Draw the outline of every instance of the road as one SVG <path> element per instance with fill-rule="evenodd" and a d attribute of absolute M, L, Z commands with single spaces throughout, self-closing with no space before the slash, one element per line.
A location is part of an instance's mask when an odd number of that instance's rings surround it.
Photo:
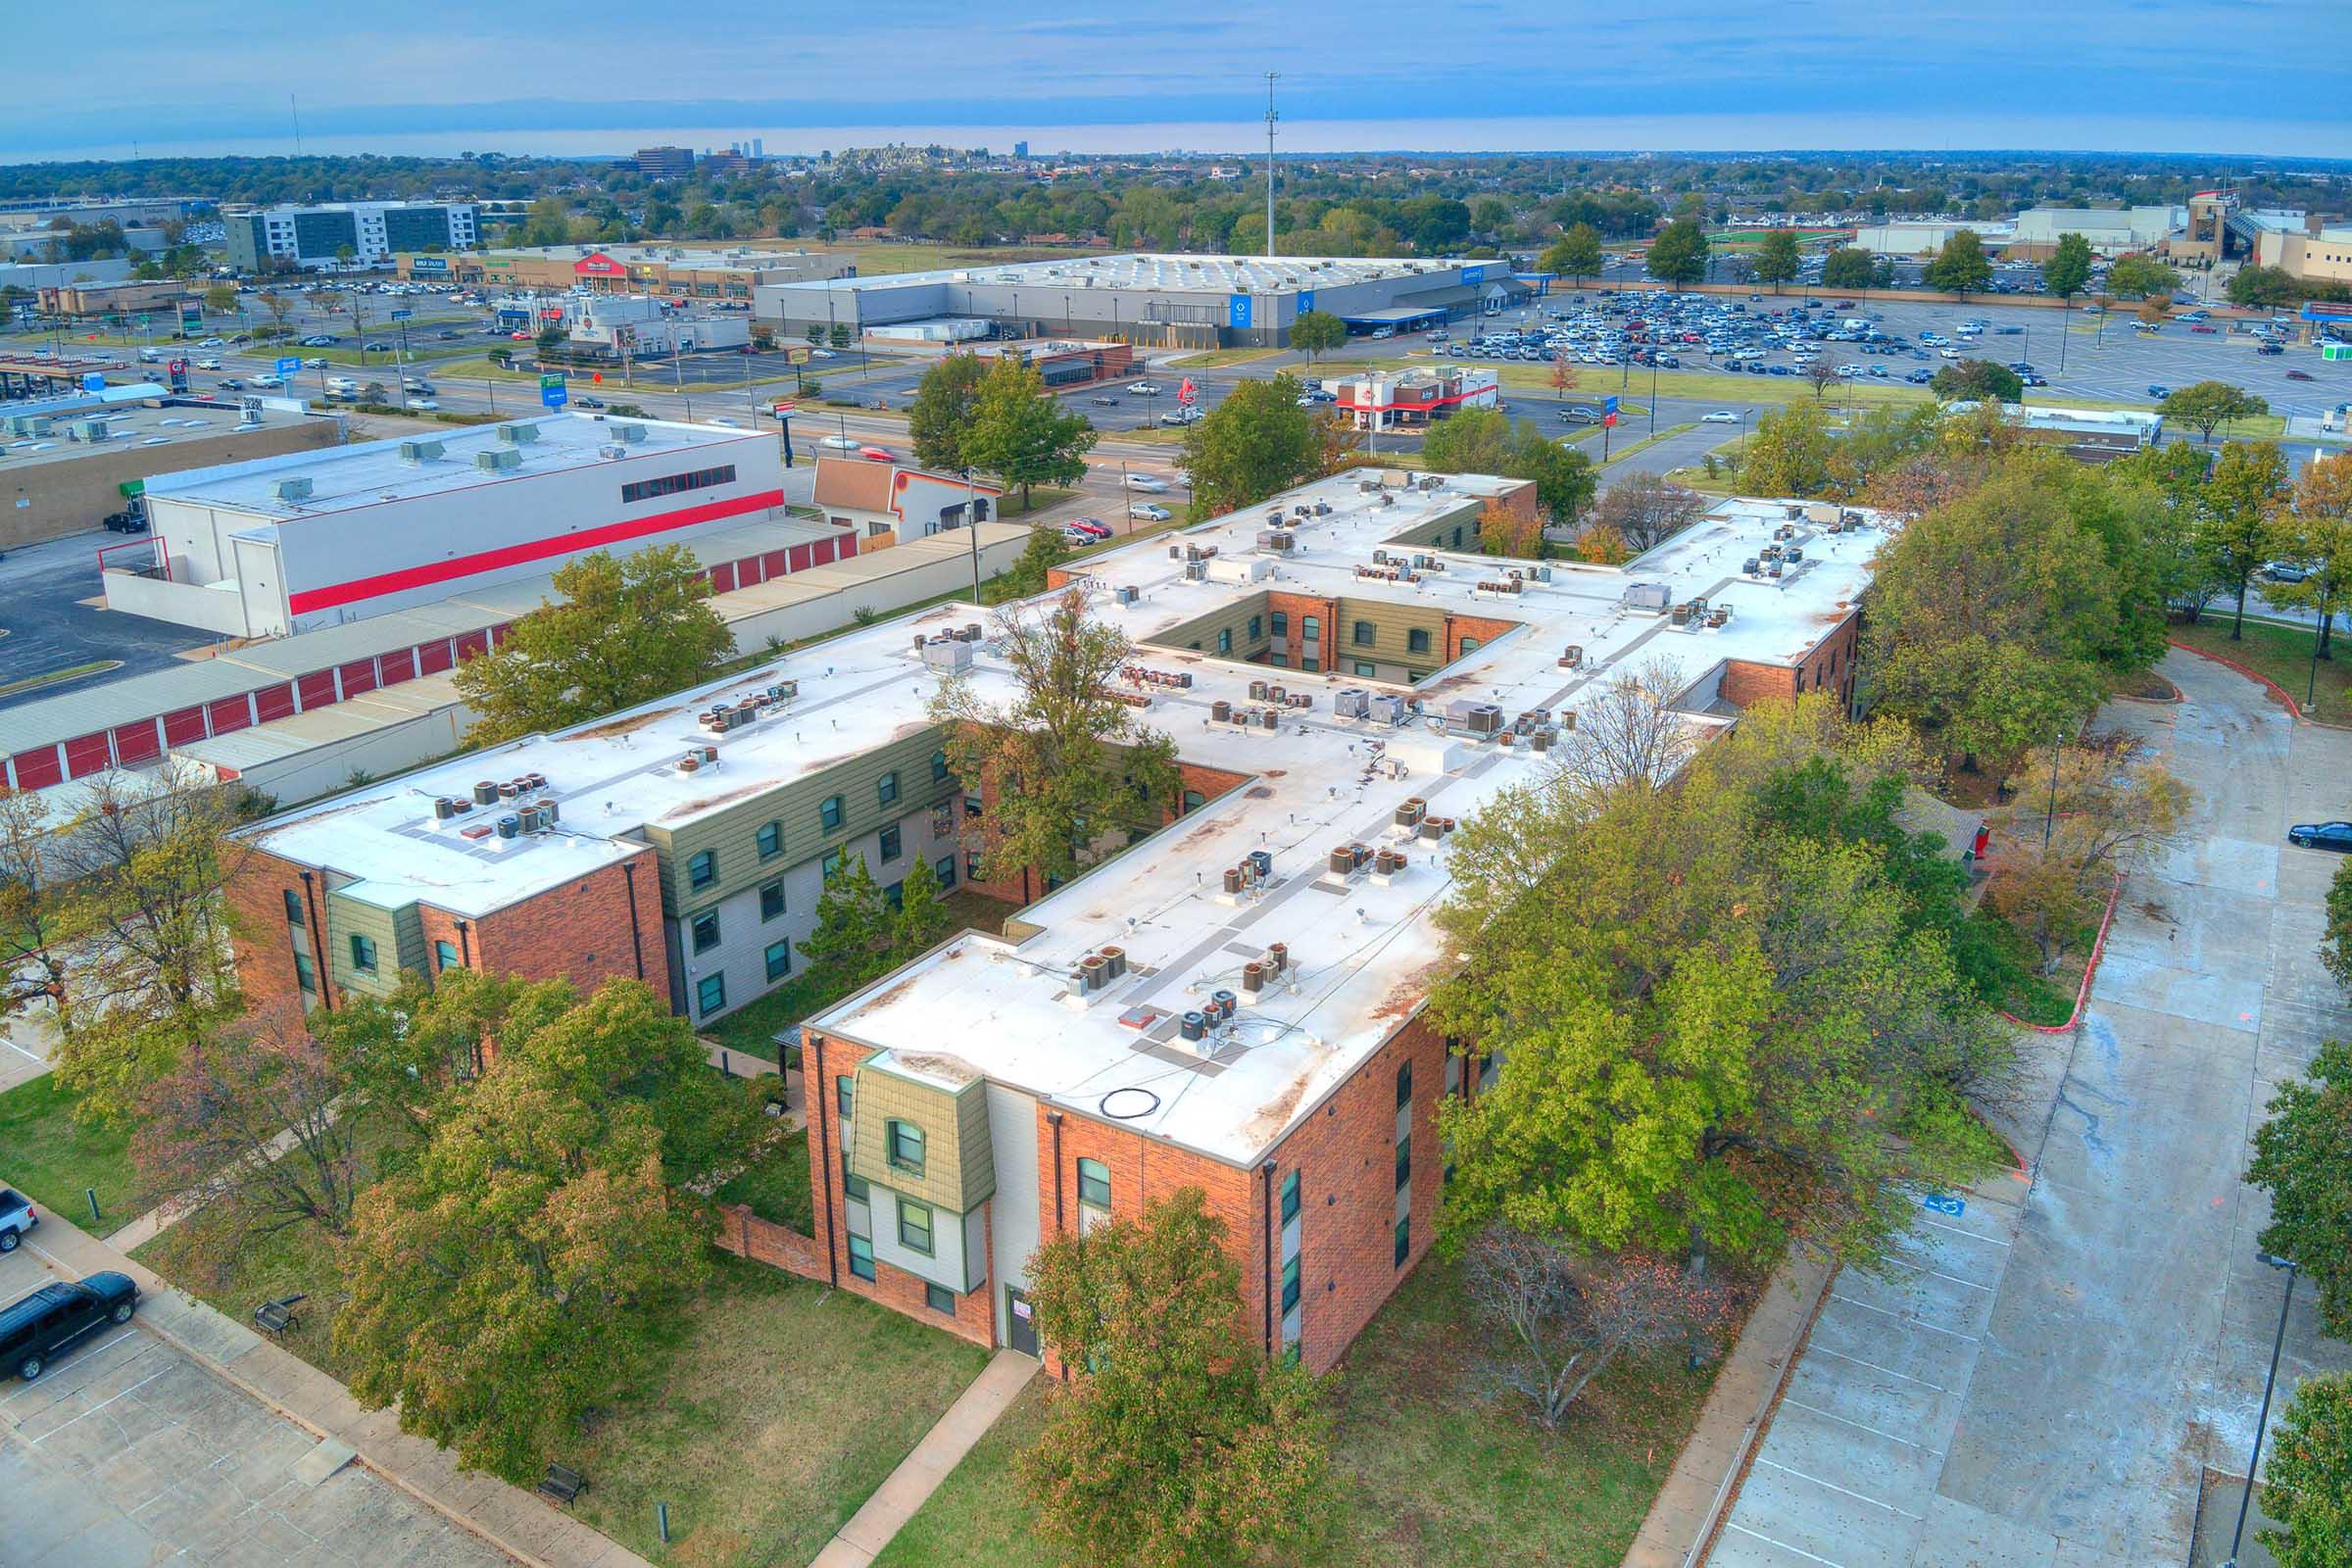
<path fill-rule="evenodd" d="M 2239 1181 L 2275 1086 L 2307 1065 L 2322 1039 L 2352 1027 L 2352 1007 L 2316 960 L 2326 889 L 2338 858 L 2283 845 L 2286 824 L 2342 813 L 2352 733 L 2295 723 L 2251 680 L 2178 651 L 2163 664 L 2184 704 L 2111 703 L 2101 723 L 2143 738 L 2197 794 L 2177 848 L 2130 875 L 2084 1018 L 2072 1034 L 2029 1036 L 2035 1089 L 2006 1125 L 2031 1164 L 1967 1194 L 1930 1196 L 1902 1258 L 1882 1277 L 1838 1275 L 1709 1562 L 1717 1568 L 2128 1568 L 2188 1563 L 2199 1499 L 2210 1476 L 2243 1476 L 2283 1283 L 2254 1258 L 2268 1199 Z M 2289 1318 L 2280 1383 L 2352 1365 L 2352 1348 L 2321 1339 L 2307 1288 Z"/>

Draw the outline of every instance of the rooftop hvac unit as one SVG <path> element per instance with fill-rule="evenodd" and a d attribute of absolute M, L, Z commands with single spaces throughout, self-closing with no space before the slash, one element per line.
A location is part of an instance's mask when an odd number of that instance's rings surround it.
<path fill-rule="evenodd" d="M 922 656 L 925 667 L 946 672 L 956 672 L 968 669 L 972 662 L 972 645 L 959 640 L 942 640 L 925 643 Z"/>
<path fill-rule="evenodd" d="M 52 433 L 52 422 L 47 416 L 35 415 L 13 415 L 7 418 L 8 433 L 17 436 L 46 437 Z"/>
<path fill-rule="evenodd" d="M 646 439 L 646 429 L 643 424 L 634 422 L 624 422 L 612 425 L 612 433 L 615 435 L 619 441 L 629 444 L 640 444 Z"/>
<path fill-rule="evenodd" d="M 1503 710 L 1496 706 L 1460 698 L 1448 704 L 1446 713 L 1447 725 L 1480 735 L 1492 735 L 1502 731 L 1505 723 Z"/>
<path fill-rule="evenodd" d="M 1207 564 L 1203 562 L 1194 562 L 1186 564 L 1184 573 L 1187 581 L 1205 581 L 1207 577 Z"/>
<path fill-rule="evenodd" d="M 1132 606 L 1140 600 L 1140 589 L 1131 585 L 1122 585 L 1114 588 L 1113 593 L 1114 603 L 1123 606 Z"/>
<path fill-rule="evenodd" d="M 509 813 L 499 816 L 496 826 L 498 836 L 502 839 L 515 839 L 522 829 L 519 814 Z"/>
<path fill-rule="evenodd" d="M 1288 554 L 1295 546 L 1295 536 L 1285 530 L 1268 529 L 1257 532 L 1256 543 L 1260 549 L 1277 553 Z"/>
<path fill-rule="evenodd" d="M 474 454 L 475 467 L 485 471 L 504 471 L 518 468 L 522 455 L 512 447 L 480 451 Z"/>
<path fill-rule="evenodd" d="M 508 445 L 518 445 L 536 442 L 539 436 L 539 428 L 534 424 L 526 423 L 501 425 L 498 430 L 498 440 Z"/>
<path fill-rule="evenodd" d="M 1404 723 L 1407 710 L 1403 697 L 1394 694 L 1384 693 L 1372 696 L 1369 700 L 1367 715 L 1371 720 L 1395 725 Z"/>
<path fill-rule="evenodd" d="M 440 440 L 403 440 L 399 448 L 399 455 L 404 462 L 412 466 L 416 466 L 440 459 L 444 454 L 445 446 Z"/>
<path fill-rule="evenodd" d="M 1657 612 L 1666 612 L 1672 604 L 1671 592 L 1664 583 L 1639 582 L 1629 586 L 1624 597 L 1624 605 L 1630 610 Z"/>
<path fill-rule="evenodd" d="M 1337 692 L 1334 697 L 1334 713 L 1341 717 L 1366 717 L 1369 711 L 1370 693 L 1360 688 L 1347 688 Z"/>
<path fill-rule="evenodd" d="M 608 460 L 617 460 L 627 456 L 627 447 L 617 444 L 606 444 L 599 447 L 599 455 Z"/>
<path fill-rule="evenodd" d="M 93 417 L 74 421 L 71 428 L 71 439 L 75 442 L 90 443 L 101 443 L 109 438 L 109 423 L 104 417 Z"/>
<path fill-rule="evenodd" d="M 290 503 L 306 500 L 311 496 L 313 488 L 312 480 L 306 477 L 289 477 L 276 480 L 271 487 L 271 494 L 277 501 Z"/>

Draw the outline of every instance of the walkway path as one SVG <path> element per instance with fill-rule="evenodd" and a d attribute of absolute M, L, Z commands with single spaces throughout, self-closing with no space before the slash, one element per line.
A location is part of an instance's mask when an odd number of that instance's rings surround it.
<path fill-rule="evenodd" d="M 810 1568 L 866 1568 L 1005 1410 L 1040 1368 L 1038 1360 L 1009 1349 L 1001 1349 L 913 1449 L 817 1555 Z"/>
<path fill-rule="evenodd" d="M 400 1432 L 394 1411 L 365 1411 L 337 1381 L 155 1275 L 115 1249 L 49 1212 L 26 1245 L 70 1278 L 109 1269 L 128 1274 L 141 1290 L 138 1325 L 189 1357 L 207 1372 L 317 1436 L 348 1445 L 358 1462 L 458 1525 L 533 1568 L 652 1568 L 642 1558 L 529 1493 L 487 1474 L 462 1470 L 453 1455 L 426 1441 Z"/>
<path fill-rule="evenodd" d="M 1717 1568 L 2122 1568 L 2187 1563 L 2207 1471 L 2243 1475 L 2282 1284 L 2253 1257 L 2268 1200 L 2240 1184 L 2253 1131 L 2278 1081 L 2301 1071 L 2324 1037 L 2352 1027 L 2352 1013 L 2315 957 L 2331 858 L 2282 846 L 2284 825 L 2340 813 L 2342 780 L 2352 776 L 2352 733 L 2297 724 L 2251 680 L 2178 652 L 2163 666 L 2186 698 L 2181 705 L 2115 704 L 2101 723 L 2143 736 L 2197 794 L 2177 850 L 2131 874 L 2082 1022 L 2071 1034 L 2031 1037 L 2035 1093 L 2012 1135 L 2031 1159 L 2030 1182 L 2001 1175 L 1975 1192 L 1929 1198 L 1900 1262 L 1878 1278 L 1847 1269 L 1835 1282 L 1708 1560 Z M 2352 1362 L 2345 1347 L 2321 1340 L 2307 1291 L 2290 1318 L 2280 1384 Z"/>

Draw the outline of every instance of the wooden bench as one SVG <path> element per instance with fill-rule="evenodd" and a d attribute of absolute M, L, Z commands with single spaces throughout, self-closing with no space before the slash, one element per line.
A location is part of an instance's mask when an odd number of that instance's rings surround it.
<path fill-rule="evenodd" d="M 292 1328 L 297 1320 L 292 1308 L 307 1298 L 302 1293 L 283 1298 L 267 1300 L 254 1309 L 253 1318 L 256 1326 L 272 1335 L 280 1335 Z"/>
<path fill-rule="evenodd" d="M 577 1472 L 552 1463 L 547 1466 L 545 1475 L 535 1490 L 562 1504 L 570 1504 L 586 1487 L 585 1478 Z"/>

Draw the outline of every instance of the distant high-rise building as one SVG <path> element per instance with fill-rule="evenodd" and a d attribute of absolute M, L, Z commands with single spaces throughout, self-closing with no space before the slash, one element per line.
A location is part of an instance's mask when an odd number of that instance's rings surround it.
<path fill-rule="evenodd" d="M 750 147 L 750 155 L 755 159 L 763 158 L 763 138 L 751 138 Z"/>
<path fill-rule="evenodd" d="M 1029 144 L 1024 140 L 1014 142 L 1013 149 L 1013 156 L 1017 159 L 1027 159 L 1029 155 Z"/>
<path fill-rule="evenodd" d="M 690 148 L 671 146 L 639 148 L 634 156 L 638 171 L 644 176 L 657 178 L 683 177 L 692 173 L 694 155 Z"/>

